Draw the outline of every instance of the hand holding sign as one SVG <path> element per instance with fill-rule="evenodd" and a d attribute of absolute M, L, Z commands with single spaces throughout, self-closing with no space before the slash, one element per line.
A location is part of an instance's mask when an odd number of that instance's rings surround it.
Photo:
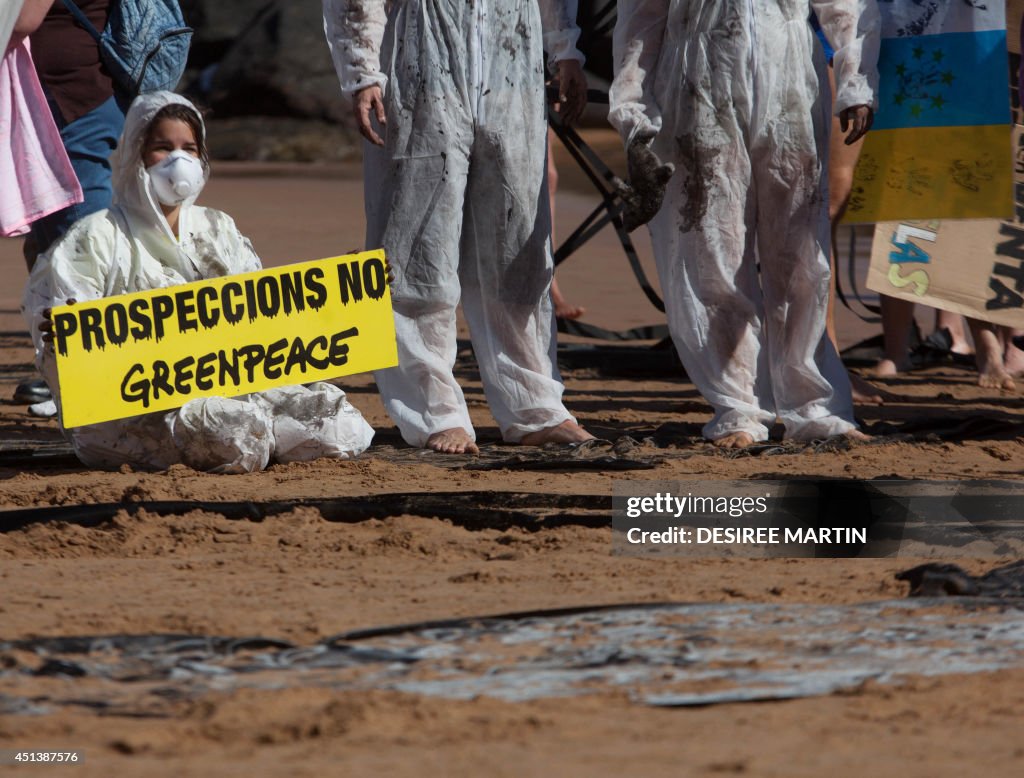
<path fill-rule="evenodd" d="M 42 340 L 48 344 L 52 344 L 54 339 L 53 332 L 52 308 L 46 308 L 43 312 L 43 319 L 40 324 L 39 328 L 42 333 Z M 75 298 L 70 298 L 66 301 L 66 305 L 71 306 L 77 302 Z"/>

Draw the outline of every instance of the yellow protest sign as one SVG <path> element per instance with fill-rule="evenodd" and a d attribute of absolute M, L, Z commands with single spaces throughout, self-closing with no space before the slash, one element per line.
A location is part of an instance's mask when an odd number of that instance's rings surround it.
<path fill-rule="evenodd" d="M 232 396 L 374 370 L 397 365 L 394 322 L 383 251 L 370 251 L 53 308 L 53 330 L 64 427 L 73 427 L 180 407 L 190 400 L 209 396 Z"/>

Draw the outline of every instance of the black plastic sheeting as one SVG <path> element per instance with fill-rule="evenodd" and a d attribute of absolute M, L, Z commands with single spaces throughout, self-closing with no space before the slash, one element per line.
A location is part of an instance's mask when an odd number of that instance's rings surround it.
<path fill-rule="evenodd" d="M 16 530 L 38 523 L 60 521 L 93 528 L 112 519 L 121 511 L 133 516 L 141 511 L 163 515 L 179 515 L 198 510 L 219 514 L 228 519 L 256 521 L 305 507 L 317 509 L 326 521 L 349 523 L 406 515 L 447 519 L 456 525 L 471 529 L 508 529 L 516 526 L 531 531 L 567 525 L 593 527 L 609 527 L 612 508 L 612 495 L 582 495 L 490 491 L 398 493 L 342 498 L 223 502 L 209 501 L 148 501 L 54 506 L 0 512 L 0 532 Z"/>
<path fill-rule="evenodd" d="M 984 558 L 1020 556 L 1023 525 L 1020 512 L 1024 490 L 1019 482 L 985 481 L 963 482 L 836 479 L 795 479 L 788 481 L 715 482 L 727 489 L 763 485 L 773 489 L 786 526 L 864 526 L 870 529 L 870 544 L 822 547 L 823 556 L 931 556 L 939 549 L 947 559 L 957 555 Z M 453 492 L 408 492 L 331 498 L 258 501 L 147 500 L 55 506 L 0 511 L 0 533 L 20 530 L 35 524 L 62 522 L 88 528 L 99 527 L 121 515 L 153 514 L 172 517 L 196 511 L 217 514 L 229 520 L 259 522 L 266 518 L 305 508 L 317 511 L 325 521 L 349 524 L 404 515 L 443 519 L 468 530 L 519 528 L 529 532 L 567 526 L 598 528 L 613 526 L 613 495 L 482 490 Z M 749 556 L 807 556 L 817 553 L 812 543 L 796 554 L 789 545 L 740 547 L 732 552 Z M 711 546 L 666 547 L 668 553 L 684 556 L 716 555 L 720 552 Z M 966 584 L 928 584 L 927 595 L 942 595 Z M 645 481 L 653 491 L 677 488 L 678 482 Z M 982 582 L 980 592 L 990 593 L 990 582 Z"/>
<path fill-rule="evenodd" d="M 443 469 L 573 471 L 614 471 L 651 469 L 662 462 L 662 455 L 652 445 L 644 445 L 628 436 L 621 436 L 615 440 L 593 440 L 570 446 L 552 444 L 542 447 L 528 447 L 505 444 L 481 444 L 479 454 L 443 454 L 429 450 L 390 444 L 388 433 L 377 434 L 378 442 L 360 458 L 381 460 L 399 464 L 428 464 Z M 33 441 L 19 441 L 13 445 L 0 444 L 0 467 L 16 469 L 37 469 L 42 467 L 79 469 L 83 467 L 76 458 L 70 446 L 62 441 L 37 440 Z"/>
<path fill-rule="evenodd" d="M 470 699 L 481 695 L 511 701 L 611 692 L 627 693 L 636 703 L 657 706 L 694 706 L 815 696 L 855 688 L 866 681 L 897 685 L 904 676 L 980 672 L 1024 666 L 1024 600 L 985 599 L 920 599 L 849 605 L 772 604 L 639 604 L 567 609 L 428 622 L 341 633 L 309 646 L 260 637 L 237 638 L 178 635 L 70 637 L 0 642 L 0 714 L 43 714 L 65 706 L 82 706 L 107 714 L 147 716 L 173 715 L 166 703 L 241 688 L 277 689 L 311 687 L 357 690 L 383 689 L 454 699 Z M 26 693 L 40 675 L 60 680 L 43 695 Z"/>
<path fill-rule="evenodd" d="M 953 413 L 940 417 L 928 416 L 902 421 L 879 421 L 862 427 L 871 435 L 870 441 L 853 443 L 844 436 L 807 442 L 774 439 L 742 449 L 721 449 L 710 444 L 700 435 L 701 423 L 668 422 L 649 429 L 632 428 L 629 435 L 620 435 L 614 440 L 597 440 L 571 447 L 552 445 L 539 448 L 490 443 L 481 444 L 479 454 L 450 455 L 391 443 L 386 431 L 378 434 L 376 443 L 361 458 L 400 463 L 428 464 L 446 470 L 620 471 L 652 469 L 668 460 L 684 460 L 697 456 L 729 459 L 794 455 L 807 453 L 826 454 L 858 448 L 888 445 L 895 442 L 960 442 L 968 440 L 1011 440 L 1024 436 L 1024 423 L 1014 415 L 998 411 L 991 411 L 985 415 Z M 65 442 L 46 439 L 0 443 L 0 468 L 38 470 L 45 468 L 85 470 Z M 608 362 L 623 369 L 632 363 L 627 355 L 612 352 L 604 355 Z M 585 362 L 596 357 L 581 346 L 570 351 Z M 651 349 L 648 353 L 673 353 Z"/>
<path fill-rule="evenodd" d="M 939 597 L 946 596 L 1003 598 L 1024 600 L 1024 559 L 992 570 L 980 576 L 972 576 L 957 565 L 945 563 L 928 563 L 897 574 L 897 580 L 910 582 L 910 597 Z"/>

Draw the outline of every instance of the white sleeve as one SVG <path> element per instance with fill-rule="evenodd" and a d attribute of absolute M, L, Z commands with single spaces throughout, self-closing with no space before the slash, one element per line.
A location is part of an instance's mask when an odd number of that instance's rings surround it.
<path fill-rule="evenodd" d="M 548 54 L 549 62 L 553 65 L 558 62 L 568 60 L 584 61 L 584 56 L 576 47 L 580 32 L 577 21 L 578 0 L 538 0 L 542 20 L 544 47 Z"/>
<path fill-rule="evenodd" d="M 239 258 L 239 263 L 243 269 L 238 272 L 253 272 L 263 269 L 262 263 L 253 246 L 250 239 L 238 232 L 236 238 L 240 241 Z"/>
<path fill-rule="evenodd" d="M 618 0 L 618 16 L 613 36 L 614 79 L 609 92 L 609 121 L 618 130 L 627 144 L 638 134 L 655 135 L 661 128 L 661 110 L 655 101 L 653 91 L 656 72 L 662 46 L 669 5 L 669 0 Z"/>
<path fill-rule="evenodd" d="M 877 107 L 878 77 L 877 65 L 880 43 L 880 14 L 875 0 L 811 0 L 811 4 L 826 37 L 834 49 L 833 69 L 837 91 L 833 99 L 833 110 L 836 115 L 850 107 L 858 105 Z"/>
<path fill-rule="evenodd" d="M 64 305 L 69 298 L 81 302 L 99 299 L 111 294 L 109 287 L 118 249 L 117 245 L 120 235 L 110 211 L 103 211 L 90 219 L 80 221 L 58 240 L 44 256 L 49 259 L 45 264 L 49 271 L 46 278 L 50 299 L 44 307 Z"/>
<path fill-rule="evenodd" d="M 21 11 L 23 0 L 9 0 L 0 4 L 0 58 L 4 55 L 8 46 L 13 30 Z"/>
<path fill-rule="evenodd" d="M 217 242 L 225 261 L 226 267 L 223 275 L 230 275 L 258 271 L 263 269 L 262 263 L 249 238 L 242 234 L 232 217 L 225 213 L 208 209 L 207 215 L 211 222 L 211 232 L 217 236 Z"/>
<path fill-rule="evenodd" d="M 52 349 L 45 349 L 39 328 L 44 309 L 65 305 L 68 299 L 84 302 L 107 296 L 107 286 L 116 251 L 117 231 L 110 219 L 100 214 L 95 214 L 77 223 L 46 252 L 37 259 L 29 278 L 23 297 L 22 312 L 28 326 L 36 351 L 36 363 L 52 388 L 56 387 L 55 372 Z"/>
<path fill-rule="evenodd" d="M 190 241 L 188 245 L 182 244 L 202 279 L 211 279 L 262 270 L 262 264 L 249 239 L 242 234 L 233 219 L 226 213 L 210 208 L 195 206 L 190 211 L 189 229 Z M 202 235 L 202 241 L 195 241 L 196 235 Z"/>
<path fill-rule="evenodd" d="M 350 97 L 361 89 L 375 84 L 385 89 L 387 78 L 380 70 L 380 51 L 387 19 L 384 0 L 323 0 L 323 13 L 325 34 L 340 82 L 343 94 Z"/>

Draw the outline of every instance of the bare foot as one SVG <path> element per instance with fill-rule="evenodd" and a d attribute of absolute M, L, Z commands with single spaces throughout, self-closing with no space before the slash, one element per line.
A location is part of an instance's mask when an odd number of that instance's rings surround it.
<path fill-rule="evenodd" d="M 562 444 L 579 443 L 594 439 L 593 435 L 571 420 L 567 420 L 558 425 L 527 434 L 519 441 L 521 445 L 540 446 L 549 443 L 557 443 Z"/>
<path fill-rule="evenodd" d="M 1003 349 L 995 332 L 987 326 L 974 332 L 976 348 L 975 359 L 979 374 L 978 385 L 985 388 L 1013 391 L 1016 387 L 1013 376 L 1006 370 L 1003 360 Z"/>
<path fill-rule="evenodd" d="M 1011 376 L 1024 375 L 1024 352 L 1015 345 L 1009 338 L 1003 356 L 1004 368 Z"/>
<path fill-rule="evenodd" d="M 909 368 L 909 362 L 905 362 L 898 364 L 890 358 L 882 358 L 875 366 L 872 372 L 875 377 L 890 377 L 895 376 Z"/>
<path fill-rule="evenodd" d="M 1000 367 L 985 369 L 979 368 L 978 386 L 985 388 L 998 389 L 1006 391 L 1012 391 L 1016 389 L 1016 385 L 1013 376 Z"/>
<path fill-rule="evenodd" d="M 854 373 L 849 373 L 852 393 L 852 398 L 855 403 L 863 404 L 883 405 L 887 395 L 865 379 Z"/>
<path fill-rule="evenodd" d="M 711 441 L 714 446 L 725 449 L 739 449 L 748 447 L 754 444 L 754 440 L 751 434 L 744 432 L 734 432 L 717 439 Z"/>
<path fill-rule="evenodd" d="M 555 303 L 555 314 L 557 318 L 572 320 L 580 319 L 586 311 L 586 308 L 568 303 L 563 300 L 561 303 Z"/>
<path fill-rule="evenodd" d="M 551 298 L 555 313 L 557 318 L 569 319 L 574 320 L 579 318 L 586 312 L 586 308 L 569 303 L 563 295 L 558 284 L 556 279 L 552 279 L 551 292 Z"/>
<path fill-rule="evenodd" d="M 843 435 L 849 440 L 857 442 L 865 442 L 871 440 L 871 437 L 865 433 L 857 429 L 853 429 Z"/>
<path fill-rule="evenodd" d="M 461 428 L 450 428 L 430 435 L 426 443 L 427 448 L 443 453 L 462 454 L 462 453 L 479 454 L 479 449 L 467 431 Z"/>

